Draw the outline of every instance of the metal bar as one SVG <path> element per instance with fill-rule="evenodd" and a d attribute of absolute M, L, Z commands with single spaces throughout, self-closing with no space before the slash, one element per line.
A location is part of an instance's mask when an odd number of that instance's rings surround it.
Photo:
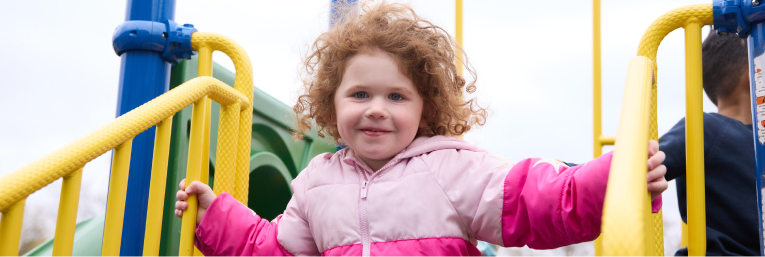
<path fill-rule="evenodd" d="M 22 225 L 26 198 L 23 199 L 18 201 L 2 212 L 2 216 L 0 219 L 0 256 L 19 256 L 19 247 Z"/>
<path fill-rule="evenodd" d="M 687 168 L 686 172 L 687 182 L 688 209 L 689 255 L 701 256 L 706 254 L 706 229 L 704 179 L 704 150 L 702 74 L 701 43 L 701 28 L 703 24 L 697 19 L 693 18 L 688 20 L 684 27 L 685 33 L 686 79 L 686 158 Z"/>
<path fill-rule="evenodd" d="M 648 224 L 645 223 L 650 212 L 650 199 L 646 190 L 647 185 L 646 176 L 647 166 L 646 157 L 648 144 L 651 91 L 651 87 L 653 79 L 653 63 L 647 57 L 637 56 L 630 61 L 627 76 L 618 129 L 619 141 L 615 148 L 611 164 L 609 179 L 603 211 L 602 235 L 604 255 L 649 255 L 645 233 Z"/>
<path fill-rule="evenodd" d="M 752 113 L 754 145 L 756 189 L 757 196 L 759 243 L 760 241 L 760 254 L 765 256 L 765 239 L 764 241 L 765 226 L 763 214 L 763 191 L 765 188 L 765 144 L 765 109 L 765 104 L 763 104 L 765 97 L 765 83 L 762 70 L 765 69 L 763 59 L 765 59 L 765 23 L 761 22 L 752 25 L 750 34 L 747 39 L 749 62 L 751 103 Z"/>
<path fill-rule="evenodd" d="M 463 50 L 462 52 L 463 46 L 463 0 L 455 0 L 455 34 L 457 46 L 455 53 L 456 57 L 457 75 L 459 76 L 463 76 Z"/>
<path fill-rule="evenodd" d="M 210 142 L 211 116 L 211 101 L 208 97 L 205 112 L 205 119 L 203 141 L 202 155 L 200 159 L 200 182 L 209 185 L 209 158 L 210 152 L 209 148 Z M 212 76 L 212 68 L 213 64 L 212 59 L 212 54 L 213 50 L 206 46 L 200 48 L 199 51 L 198 71 L 197 72 L 198 76 Z M 204 256 L 198 248 L 194 247 L 194 251 L 193 256 Z"/>
<path fill-rule="evenodd" d="M 153 127 L 133 138 L 133 157 L 130 161 L 133 171 L 129 175 L 129 179 L 124 219 L 124 223 L 132 225 L 124 228 L 121 239 L 122 250 L 115 255 L 121 254 L 133 256 L 142 254 L 149 192 L 152 166 L 153 144 L 155 140 L 155 129 Z M 171 64 L 162 59 L 162 53 L 147 51 L 127 51 L 121 55 L 121 66 L 117 113 L 118 117 L 168 91 Z M 126 21 L 143 20 L 147 21 L 162 22 L 166 20 L 174 20 L 175 8 L 175 0 L 127 0 Z"/>
<path fill-rule="evenodd" d="M 600 0 L 593 0 L 593 158 L 597 158 L 602 155 L 602 149 L 603 145 L 602 141 L 602 115 L 601 84 L 602 79 L 601 70 L 601 59 L 600 10 Z M 603 256 L 603 244 L 600 235 L 594 242 L 594 246 L 595 256 Z"/>
<path fill-rule="evenodd" d="M 120 252 L 124 216 L 125 212 L 125 203 L 127 195 L 127 189 L 130 165 L 130 160 L 132 148 L 132 138 L 121 145 L 114 149 L 107 200 L 107 204 L 102 247 L 102 256 L 118 256 Z"/>
<path fill-rule="evenodd" d="M 616 140 L 616 137 L 610 136 L 602 136 L 602 134 L 599 138 L 599 140 L 601 147 L 607 145 L 614 145 Z"/>
<path fill-rule="evenodd" d="M 194 181 L 199 181 L 200 175 L 200 166 L 202 157 L 204 128 L 207 99 L 206 95 L 195 103 L 192 110 L 192 115 L 187 169 L 186 182 L 186 186 L 190 185 Z M 196 194 L 190 195 L 187 200 L 188 206 L 187 210 L 183 212 L 181 235 L 179 250 L 179 256 L 193 256 L 194 237 L 194 230 L 196 226 L 197 209 L 198 205 Z"/>
<path fill-rule="evenodd" d="M 53 246 L 52 255 L 57 256 L 72 256 L 72 251 L 76 225 L 76 220 L 81 186 L 81 182 L 83 167 L 81 167 L 69 175 L 64 177 L 61 192 L 60 200 Z"/>
<path fill-rule="evenodd" d="M 146 225 L 143 248 L 143 256 L 158 256 L 159 252 L 162 226 L 162 220 L 164 205 L 164 194 L 166 187 L 167 171 L 173 116 L 170 117 L 157 124 L 154 153 L 152 167 L 149 198 L 148 200 Z"/>

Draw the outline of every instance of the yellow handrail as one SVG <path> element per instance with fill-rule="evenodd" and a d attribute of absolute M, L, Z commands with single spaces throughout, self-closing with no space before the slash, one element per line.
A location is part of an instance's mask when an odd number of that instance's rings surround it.
<path fill-rule="evenodd" d="M 197 32 L 192 35 L 192 48 L 201 50 L 200 67 L 200 77 L 190 80 L 182 85 L 125 114 L 103 127 L 52 153 L 5 176 L 0 179 L 0 210 L 3 214 L 0 223 L 0 255 L 17 255 L 25 200 L 28 195 L 60 178 L 64 178 L 62 193 L 53 252 L 54 255 L 71 255 L 82 168 L 88 162 L 114 148 L 102 249 L 102 255 L 119 255 L 131 149 L 133 137 L 154 125 L 158 125 L 152 168 L 151 195 L 147 214 L 144 255 L 157 255 L 163 203 L 172 115 L 194 102 L 194 110 L 188 174 L 190 182 L 198 179 L 200 175 L 207 176 L 207 158 L 204 154 L 209 153 L 210 98 L 221 104 L 221 119 L 219 129 L 217 150 L 218 176 L 223 179 L 216 185 L 216 193 L 227 191 L 243 203 L 247 202 L 248 183 L 252 109 L 252 68 L 244 50 L 236 43 L 221 35 Z M 229 55 L 235 65 L 236 75 L 234 89 L 211 76 L 212 50 L 219 50 Z M 184 213 L 184 224 L 182 238 L 187 239 L 191 235 L 191 244 L 185 244 L 193 247 L 193 232 L 196 210 L 193 206 Z M 186 255 L 192 254 L 191 247 L 182 247 L 180 254 Z M 197 204 L 192 198 L 190 205 Z"/>
<path fill-rule="evenodd" d="M 656 54 L 661 40 L 672 31 L 682 26 L 686 30 L 686 83 L 687 119 L 686 134 L 688 189 L 688 210 L 690 239 L 689 250 L 690 255 L 704 255 L 706 246 L 705 235 L 703 168 L 703 125 L 701 103 L 701 69 L 700 30 L 701 26 L 712 23 L 712 4 L 702 4 L 678 8 L 663 15 L 653 22 L 643 35 L 638 51 L 638 57 L 634 58 L 630 64 L 613 160 L 604 209 L 603 225 L 604 251 L 606 255 L 663 255 L 661 212 L 655 215 L 648 215 L 650 204 L 646 190 L 645 172 L 647 168 L 645 157 L 647 139 L 658 139 L 656 116 Z"/>

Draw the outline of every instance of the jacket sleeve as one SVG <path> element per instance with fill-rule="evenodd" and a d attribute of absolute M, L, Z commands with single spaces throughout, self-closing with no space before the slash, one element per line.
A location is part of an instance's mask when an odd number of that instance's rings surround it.
<path fill-rule="evenodd" d="M 222 193 L 214 200 L 208 208 L 200 224 L 196 230 L 195 246 L 206 256 L 225 256 L 258 255 L 278 256 L 291 255 L 277 242 L 277 237 L 279 222 L 282 216 L 277 217 L 273 222 L 260 218 L 255 212 L 239 202 L 227 193 Z"/>
<path fill-rule="evenodd" d="M 583 165 L 568 167 L 558 160 L 535 158 L 525 159 L 515 165 L 487 154 L 472 156 L 480 153 L 466 153 L 462 151 L 441 164 L 443 169 L 454 168 L 461 171 L 454 173 L 437 171 L 439 182 L 452 202 L 465 225 L 473 238 L 506 247 L 518 247 L 526 245 L 536 249 L 549 249 L 582 242 L 594 240 L 600 233 L 602 211 L 612 154 L 608 153 Z M 660 200 L 654 202 L 654 207 L 660 206 Z M 461 167 L 460 163 L 466 163 L 465 167 Z"/>
<path fill-rule="evenodd" d="M 261 218 L 253 211 L 226 193 L 219 195 L 208 208 L 196 232 L 195 246 L 206 256 L 229 256 L 252 255 L 275 256 L 309 255 L 316 256 L 320 254 L 317 248 L 308 224 L 307 219 L 301 207 L 305 190 L 304 182 L 308 172 L 303 170 L 291 183 L 294 192 L 283 215 L 278 216 L 275 220 L 270 222 Z"/>

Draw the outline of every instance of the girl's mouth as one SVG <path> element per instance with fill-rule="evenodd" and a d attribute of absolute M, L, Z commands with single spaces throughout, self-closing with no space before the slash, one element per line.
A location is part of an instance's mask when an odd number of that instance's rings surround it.
<path fill-rule="evenodd" d="M 378 137 L 390 133 L 390 131 L 378 129 L 360 129 L 365 135 L 373 137 Z"/>

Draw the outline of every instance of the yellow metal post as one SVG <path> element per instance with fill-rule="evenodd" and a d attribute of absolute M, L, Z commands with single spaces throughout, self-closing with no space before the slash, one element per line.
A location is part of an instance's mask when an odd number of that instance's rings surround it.
<path fill-rule="evenodd" d="M 601 107 L 602 103 L 601 96 L 601 75 L 600 28 L 600 0 L 593 0 L 593 157 L 596 158 L 602 154 L 602 146 L 600 139 L 602 132 L 601 118 L 602 112 Z M 599 236 L 594 242 L 595 252 L 595 256 L 602 256 L 602 240 Z"/>
<path fill-rule="evenodd" d="M 145 233 L 143 251 L 143 256 L 155 256 L 159 255 L 159 251 L 164 203 L 164 195 L 166 187 L 167 171 L 171 134 L 173 116 L 170 117 L 157 124 L 154 148 L 150 187 L 150 192 L 148 201 Z"/>
<path fill-rule="evenodd" d="M 103 241 L 102 246 L 102 256 L 118 256 L 120 253 L 121 240 L 128 180 L 130 161 L 132 146 L 132 138 L 121 145 L 114 149 L 112 165 L 107 202 Z"/>
<path fill-rule="evenodd" d="M 687 181 L 688 215 L 689 255 L 694 256 L 706 255 L 706 230 L 704 176 L 704 141 L 703 120 L 702 69 L 701 46 L 701 28 L 703 24 L 697 19 L 689 19 L 684 26 L 685 31 L 686 75 L 686 157 L 687 169 L 686 173 Z"/>
<path fill-rule="evenodd" d="M 19 247 L 23 218 L 26 197 L 24 198 L 2 211 L 2 218 L 0 218 L 0 256 L 15 256 L 19 255 Z"/>
<path fill-rule="evenodd" d="M 602 122 L 602 112 L 601 107 L 602 103 L 601 96 L 601 59 L 600 12 L 600 0 L 593 0 L 593 158 L 596 158 L 602 155 L 602 150 L 603 144 L 601 143 L 602 129 L 601 120 Z M 603 256 L 602 240 L 599 236 L 594 242 L 595 252 L 595 256 Z"/>
<path fill-rule="evenodd" d="M 83 167 L 63 178 L 56 228 L 52 253 L 55 256 L 71 256 L 72 254 L 73 244 L 75 232 L 77 214 L 81 184 L 82 173 Z"/>
<path fill-rule="evenodd" d="M 457 47 L 455 54 L 456 54 L 457 73 L 458 77 L 463 75 L 463 50 L 462 52 L 463 44 L 463 0 L 455 0 L 455 32 Z"/>
<path fill-rule="evenodd" d="M 205 117 L 207 105 L 207 96 L 196 101 L 192 109 L 192 116 L 188 157 L 186 180 L 186 186 L 190 185 L 194 181 L 199 181 L 200 177 L 201 163 L 203 156 L 203 152 L 204 143 L 203 141 Z M 179 253 L 180 256 L 193 256 L 194 235 L 194 231 L 196 227 L 197 207 L 198 207 L 197 194 L 192 194 L 187 200 L 188 206 L 187 210 L 183 212 Z"/>
<path fill-rule="evenodd" d="M 210 138 L 211 116 L 211 101 L 209 98 L 206 105 L 205 119 L 202 156 L 200 160 L 200 183 L 209 184 L 209 150 Z M 198 50 L 199 55 L 198 64 L 198 72 L 197 76 L 212 76 L 212 49 L 208 47 L 203 47 Z M 194 247 L 194 251 L 193 256 L 204 256 L 198 248 Z"/>

